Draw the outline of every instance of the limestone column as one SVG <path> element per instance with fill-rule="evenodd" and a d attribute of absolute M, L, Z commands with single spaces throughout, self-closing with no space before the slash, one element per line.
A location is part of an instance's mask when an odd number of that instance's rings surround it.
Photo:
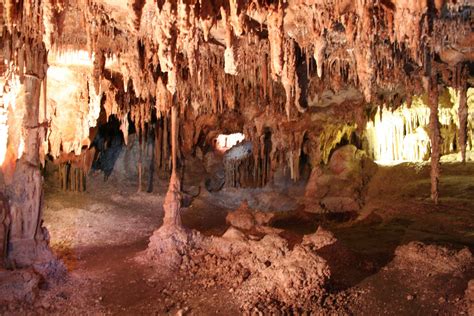
<path fill-rule="evenodd" d="M 164 207 L 164 213 L 163 226 L 173 226 L 180 227 L 182 226 L 180 214 L 181 202 L 181 186 L 179 177 L 176 169 L 177 159 L 177 111 L 176 106 L 172 106 L 171 113 L 171 139 L 172 161 L 172 171 L 168 191 L 166 195 L 163 207 Z"/>
<path fill-rule="evenodd" d="M 24 63 L 24 73 L 22 74 L 23 86 L 21 92 L 17 97 L 16 111 L 23 109 L 23 118 L 19 123 L 24 146 L 20 144 L 19 154 L 20 158 L 16 162 L 11 179 L 6 179 L 4 190 L 8 200 L 10 217 L 11 221 L 7 245 L 7 256 L 6 265 L 12 267 L 28 267 L 34 265 L 40 270 L 50 263 L 54 258 L 49 248 L 47 240 L 48 235 L 42 225 L 43 180 L 40 170 L 40 158 L 39 154 L 40 144 L 40 133 L 44 132 L 42 127 L 39 123 L 41 84 L 46 75 L 47 53 L 43 42 L 25 41 L 22 45 L 25 58 Z"/>
<path fill-rule="evenodd" d="M 429 127 L 430 131 L 431 147 L 431 169 L 430 173 L 431 181 L 431 197 L 434 202 L 438 205 L 439 187 L 440 165 L 440 148 L 441 140 L 439 124 L 438 111 L 438 84 L 435 76 L 430 79 L 428 95 L 428 101 L 430 110 Z"/>
<path fill-rule="evenodd" d="M 467 120 L 468 116 L 467 97 L 467 86 L 466 82 L 463 82 L 460 91 L 459 106 L 458 110 L 459 124 L 459 140 L 458 138 L 460 149 L 462 162 L 465 163 L 466 159 L 467 135 Z"/>

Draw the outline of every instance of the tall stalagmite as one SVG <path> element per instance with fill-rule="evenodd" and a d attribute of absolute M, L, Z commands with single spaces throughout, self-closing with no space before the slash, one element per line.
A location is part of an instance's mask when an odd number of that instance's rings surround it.
<path fill-rule="evenodd" d="M 440 146 L 441 140 L 439 124 L 438 111 L 438 87 L 437 76 L 435 75 L 429 79 L 429 83 L 428 100 L 430 111 L 430 120 L 429 125 L 430 129 L 431 149 L 431 169 L 430 173 L 431 181 L 431 198 L 437 205 L 439 196 L 439 188 L 440 166 Z"/>
<path fill-rule="evenodd" d="M 12 267 L 26 267 L 35 265 L 40 272 L 54 259 L 48 247 L 48 234 L 42 226 L 43 178 L 40 171 L 40 146 L 45 127 L 39 121 L 41 86 L 46 84 L 44 80 L 46 75 L 47 63 L 47 52 L 43 43 L 27 37 L 24 41 L 14 43 L 23 49 L 19 52 L 23 55 L 23 73 L 19 73 L 23 80 L 22 88 L 16 99 L 16 111 L 23 111 L 23 116 L 16 127 L 21 131 L 21 139 L 18 151 L 19 160 L 15 162 L 7 161 L 14 170 L 10 176 L 8 168 L 3 170 L 3 181 L 5 181 L 4 193 L 9 201 L 9 209 L 11 224 L 7 237 L 7 252 L 6 265 Z"/>
<path fill-rule="evenodd" d="M 460 148 L 462 162 L 466 161 L 467 136 L 468 111 L 467 100 L 467 85 L 465 81 L 463 81 L 459 90 L 460 95 L 459 98 L 459 106 L 458 110 L 459 122 L 459 135 L 458 140 Z"/>
<path fill-rule="evenodd" d="M 177 120 L 177 110 L 176 106 L 172 106 L 171 111 L 171 139 L 172 161 L 172 171 L 171 175 L 168 189 L 163 206 L 164 210 L 163 226 L 173 226 L 178 228 L 182 226 L 181 221 L 180 211 L 181 207 L 181 185 L 179 177 L 176 169 L 177 167 Z"/>

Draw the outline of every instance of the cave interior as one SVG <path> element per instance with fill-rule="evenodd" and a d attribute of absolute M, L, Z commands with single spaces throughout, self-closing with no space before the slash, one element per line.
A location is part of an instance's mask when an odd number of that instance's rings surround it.
<path fill-rule="evenodd" d="M 0 305 L 0 315 L 66 314 L 71 315 L 314 315 L 474 315 L 474 25 L 473 0 L 0 0 Z"/>

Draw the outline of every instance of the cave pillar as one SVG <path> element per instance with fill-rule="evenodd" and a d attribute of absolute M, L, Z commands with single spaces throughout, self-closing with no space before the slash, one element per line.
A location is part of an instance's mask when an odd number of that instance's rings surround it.
<path fill-rule="evenodd" d="M 6 238 L 6 258 L 5 263 L 6 267 L 18 268 L 34 266 L 40 270 L 54 260 L 48 245 L 48 233 L 42 226 L 43 179 L 40 170 L 40 153 L 41 136 L 44 127 L 39 124 L 40 97 L 42 83 L 46 75 L 47 53 L 43 43 L 24 43 L 25 55 L 25 65 L 24 74 L 19 75 L 23 77 L 22 88 L 16 99 L 16 111 L 24 114 L 16 127 L 20 129 L 23 141 L 19 144 L 18 153 L 19 160 L 13 161 L 6 161 L 14 171 L 1 174 L 3 182 L 0 190 L 6 201 L 3 208 L 7 209 L 9 221 Z"/>
<path fill-rule="evenodd" d="M 171 139 L 172 161 L 172 171 L 170 179 L 169 187 L 166 195 L 163 207 L 164 209 L 164 213 L 163 226 L 171 226 L 180 227 L 182 226 L 180 213 L 181 203 L 181 185 L 179 177 L 176 170 L 177 158 L 177 111 L 176 106 L 173 106 L 171 110 Z"/>
<path fill-rule="evenodd" d="M 428 95 L 428 102 L 430 110 L 429 124 L 431 145 L 431 169 L 430 173 L 431 183 L 431 198 L 436 204 L 438 203 L 439 191 L 440 163 L 440 150 L 441 140 L 439 123 L 438 112 L 438 85 L 437 80 L 435 75 L 430 80 Z"/>
<path fill-rule="evenodd" d="M 466 160 L 467 135 L 467 120 L 468 116 L 467 95 L 467 86 L 465 82 L 461 86 L 460 91 L 459 106 L 458 110 L 459 124 L 459 138 L 458 138 L 461 154 L 461 159 L 464 164 Z"/>

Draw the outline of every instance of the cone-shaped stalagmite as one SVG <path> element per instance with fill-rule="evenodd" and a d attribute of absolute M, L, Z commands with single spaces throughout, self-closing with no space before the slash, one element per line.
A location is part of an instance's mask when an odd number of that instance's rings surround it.
<path fill-rule="evenodd" d="M 165 199 L 164 206 L 164 213 L 163 226 L 172 226 L 181 227 L 181 221 L 180 212 L 181 204 L 180 181 L 179 177 L 176 170 L 176 163 L 177 157 L 176 153 L 177 149 L 177 111 L 176 106 L 173 106 L 171 110 L 171 137 L 172 159 L 172 171 L 168 190 Z"/>

